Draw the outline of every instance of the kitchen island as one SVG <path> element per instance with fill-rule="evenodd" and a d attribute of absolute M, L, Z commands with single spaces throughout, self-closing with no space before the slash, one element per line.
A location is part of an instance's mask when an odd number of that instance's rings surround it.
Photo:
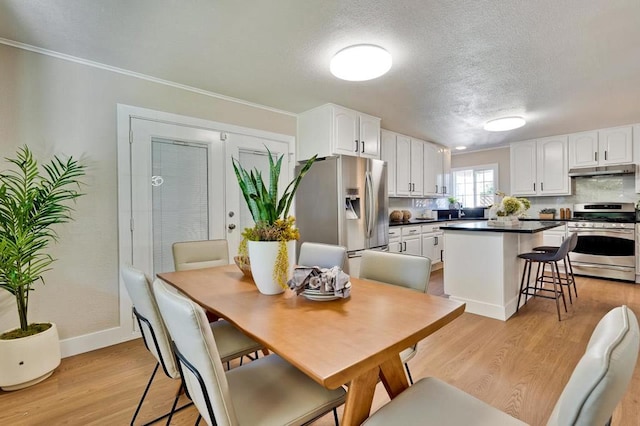
<path fill-rule="evenodd" d="M 542 232 L 563 225 L 559 221 L 523 221 L 513 226 L 498 226 L 483 220 L 483 222 L 455 223 L 439 227 L 444 231 L 444 291 L 451 299 L 467 303 L 465 311 L 501 320 L 506 320 L 515 313 L 521 276 L 524 262 L 517 257 L 518 254 L 532 251 L 534 247 L 542 245 Z"/>

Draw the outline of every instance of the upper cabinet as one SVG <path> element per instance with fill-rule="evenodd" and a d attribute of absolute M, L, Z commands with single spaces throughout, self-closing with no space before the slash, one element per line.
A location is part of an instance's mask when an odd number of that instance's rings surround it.
<path fill-rule="evenodd" d="M 624 126 L 568 135 L 569 137 L 569 169 L 598 167 L 615 165 L 628 164 L 633 163 L 633 153 L 632 126 Z"/>
<path fill-rule="evenodd" d="M 297 122 L 297 160 L 305 160 L 317 154 L 321 157 L 333 155 L 340 155 L 359 156 L 369 158 L 380 158 L 380 119 L 375 117 L 333 104 L 326 104 L 309 111 L 299 114 Z"/>
<path fill-rule="evenodd" d="M 390 196 L 407 196 L 411 197 L 440 196 L 448 194 L 451 157 L 450 150 L 435 144 L 382 129 L 381 134 L 381 159 L 388 162 L 388 192 Z"/>
<path fill-rule="evenodd" d="M 510 144 L 511 170 L 511 191 L 513 195 L 530 196 L 569 195 L 571 187 L 568 175 L 568 143 L 567 136 L 560 136 L 540 139 L 536 141 L 527 141 Z"/>

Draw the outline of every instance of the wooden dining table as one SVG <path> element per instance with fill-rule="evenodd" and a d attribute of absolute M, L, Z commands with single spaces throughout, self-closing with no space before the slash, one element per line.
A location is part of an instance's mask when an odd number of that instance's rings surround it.
<path fill-rule="evenodd" d="M 185 294 L 205 309 L 227 320 L 257 341 L 295 366 L 324 387 L 331 390 L 347 384 L 348 388 L 341 425 L 360 425 L 369 415 L 378 378 L 382 381 L 389 396 L 393 399 L 409 386 L 399 354 L 403 350 L 415 344 L 452 321 L 464 312 L 465 304 L 401 287 L 351 277 L 351 297 L 329 301 L 310 300 L 289 290 L 282 294 L 269 296 L 259 293 L 251 278 L 245 277 L 234 264 L 219 267 L 177 272 L 159 273 L 158 277 Z"/>

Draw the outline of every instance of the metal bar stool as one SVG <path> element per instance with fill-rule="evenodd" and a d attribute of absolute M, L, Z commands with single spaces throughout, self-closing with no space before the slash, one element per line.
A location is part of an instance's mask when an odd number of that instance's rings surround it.
<path fill-rule="evenodd" d="M 562 281 L 562 285 L 566 285 L 568 288 L 568 292 L 571 305 L 572 303 L 571 286 L 572 284 L 576 298 L 578 297 L 576 283 L 571 261 L 569 253 L 573 251 L 577 246 L 578 238 L 577 233 L 573 232 L 567 239 L 571 240 L 569 245 L 569 249 L 567 255 L 563 260 L 564 266 L 564 274 L 560 276 Z M 550 253 L 551 252 L 555 252 L 560 248 L 557 246 L 540 246 L 533 249 L 535 251 Z M 552 276 L 544 275 L 545 281 L 551 283 Z"/>
<path fill-rule="evenodd" d="M 535 252 L 519 254 L 518 257 L 526 261 L 522 276 L 516 311 L 518 312 L 520 305 L 522 295 L 525 295 L 525 299 L 524 304 L 527 304 L 528 296 L 555 299 L 557 312 L 559 322 L 561 319 L 559 301 L 561 296 L 566 313 L 567 308 L 558 266 L 558 261 L 563 260 L 567 255 L 571 241 L 568 237 L 555 252 Z M 552 273 L 552 281 L 549 282 L 545 280 L 544 271 L 545 266 L 550 264 Z M 538 267 L 533 287 L 530 283 L 531 273 L 533 263 L 537 263 Z M 553 284 L 553 289 L 548 289 L 544 287 L 545 283 L 549 283 Z M 527 279 L 525 284 L 525 276 Z M 542 267 L 542 274 L 540 269 Z"/>

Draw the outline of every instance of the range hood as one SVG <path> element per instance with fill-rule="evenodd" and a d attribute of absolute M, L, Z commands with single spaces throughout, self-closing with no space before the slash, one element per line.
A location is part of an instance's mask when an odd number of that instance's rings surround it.
<path fill-rule="evenodd" d="M 633 174 L 635 173 L 636 165 L 634 164 L 626 164 L 628 165 L 609 166 L 589 168 L 582 168 L 570 169 L 568 175 L 571 177 L 578 177 L 601 176 L 610 175 Z"/>

